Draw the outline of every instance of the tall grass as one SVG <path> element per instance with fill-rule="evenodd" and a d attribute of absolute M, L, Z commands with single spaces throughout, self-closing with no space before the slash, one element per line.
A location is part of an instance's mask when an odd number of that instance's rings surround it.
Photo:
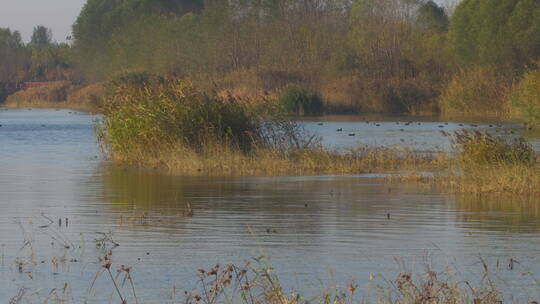
<path fill-rule="evenodd" d="M 139 74 L 129 74 L 114 80 L 109 86 L 109 93 L 104 110 L 105 117 L 98 129 L 99 139 L 112 159 L 136 165 L 164 168 L 180 174 L 231 175 L 276 175 L 332 173 L 337 174 L 372 172 L 376 167 L 379 171 L 439 165 L 436 158 L 411 152 L 386 149 L 359 149 L 346 153 L 336 153 L 323 149 L 317 136 L 307 133 L 298 124 L 283 118 L 282 112 L 272 103 L 254 103 L 229 96 L 224 97 L 203 94 L 187 80 Z"/>
<path fill-rule="evenodd" d="M 216 96 L 208 96 L 198 91 L 187 81 L 143 74 L 125 74 L 112 81 L 109 86 L 111 91 L 104 109 L 105 118 L 101 127 L 100 137 L 115 155 L 121 158 L 130 158 L 136 151 L 150 155 L 155 155 L 174 148 L 181 147 L 197 152 L 201 152 L 210 146 L 221 146 L 241 150 L 246 152 L 252 150 L 262 139 L 263 121 L 256 108 L 232 98 L 220 98 Z"/>
<path fill-rule="evenodd" d="M 454 165 L 454 171 L 448 176 L 438 178 L 439 183 L 457 192 L 462 192 L 484 194 L 515 194 L 533 196 L 540 195 L 540 163 L 531 146 L 522 138 L 507 139 L 478 132 L 463 132 L 454 134 L 455 142 L 457 146 L 457 158 Z"/>
<path fill-rule="evenodd" d="M 494 166 L 518 164 L 526 165 L 530 165 L 534 163 L 534 152 L 530 144 L 524 138 L 520 137 L 510 138 L 498 137 L 477 131 L 462 131 L 454 133 L 453 140 L 458 146 L 459 151 L 458 156 L 460 165 L 464 170 L 470 167 L 483 166 Z"/>

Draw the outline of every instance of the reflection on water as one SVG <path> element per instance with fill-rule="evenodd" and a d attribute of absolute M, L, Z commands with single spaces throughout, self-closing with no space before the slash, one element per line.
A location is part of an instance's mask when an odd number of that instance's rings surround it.
<path fill-rule="evenodd" d="M 488 231 L 501 231 L 521 233 L 536 233 L 540 232 L 540 223 L 538 220 L 540 217 L 540 198 L 530 198 L 516 197 L 509 195 L 486 196 L 468 195 L 462 195 L 456 199 L 456 207 L 464 211 L 460 213 L 460 220 L 467 223 L 474 223 L 481 229 Z"/>
<path fill-rule="evenodd" d="M 2 248 L 2 260 L 0 264 L 0 298 L 11 298 L 22 286 L 41 291 L 34 298 L 43 300 L 53 288 L 62 289 L 67 281 L 75 299 L 88 298 L 90 303 L 104 303 L 114 294 L 107 280 L 97 280 L 94 290 L 89 293 L 88 288 L 99 268 L 96 257 L 103 253 L 95 244 L 96 232 L 110 232 L 120 246 L 114 249 L 114 262 L 132 266 L 140 301 L 144 303 L 161 303 L 174 287 L 183 290 L 192 286 L 195 269 L 219 263 L 240 263 L 251 257 L 267 255 L 286 286 L 309 292 L 319 289 L 321 281 L 346 283 L 353 277 L 363 287 L 371 274 L 380 274 L 390 279 L 401 270 L 392 258 L 402 258 L 411 270 L 422 270 L 426 259 L 437 265 L 456 264 L 466 278 L 474 278 L 479 254 L 491 264 L 513 258 L 520 262 L 514 271 L 501 267 L 500 276 L 511 281 L 530 269 L 539 274 L 540 234 L 538 228 L 540 199 L 525 201 L 514 198 L 455 197 L 412 185 L 387 185 L 375 179 L 355 176 L 335 176 L 256 178 L 181 177 L 164 175 L 159 172 L 119 168 L 95 158 L 99 154 L 92 131 L 93 117 L 60 111 L 17 111 L 0 113 L 0 222 L 0 244 Z M 28 257 L 34 254 L 35 264 L 25 264 L 21 273 L 15 263 L 16 257 Z M 52 256 L 63 257 L 68 257 L 56 267 Z M 32 249 L 24 245 L 24 239 L 31 239 Z M 326 126 L 334 132 L 332 123 L 325 122 L 322 127 Z M 363 121 L 353 127 L 362 130 Z M 63 245 L 68 240 L 71 245 L 67 250 Z"/>

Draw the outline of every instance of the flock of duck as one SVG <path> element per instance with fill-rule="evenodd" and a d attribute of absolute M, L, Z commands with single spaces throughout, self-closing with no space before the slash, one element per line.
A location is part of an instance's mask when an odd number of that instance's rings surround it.
<path fill-rule="evenodd" d="M 395 125 L 404 126 L 404 127 L 414 125 L 421 126 L 423 122 L 417 122 L 409 121 L 407 122 L 395 122 Z M 478 128 L 480 126 L 477 124 L 470 124 L 458 123 L 457 126 L 462 127 Z M 366 121 L 364 122 L 368 125 L 373 125 L 376 127 L 380 127 L 382 123 Z M 488 128 L 500 128 L 504 127 L 500 124 L 490 124 L 485 126 Z M 436 126 L 440 129 L 442 129 L 450 125 L 447 121 Z M 515 132 L 511 130 L 502 130 L 506 134 L 514 134 Z M 335 132 L 342 132 L 345 130 L 342 128 L 338 128 Z M 356 136 L 356 133 L 348 133 L 348 136 Z M 400 128 L 398 131 L 405 132 L 405 128 Z M 322 122 L 317 124 L 320 126 L 325 125 Z M 495 129 L 496 134 L 501 130 Z M 443 135 L 448 134 L 442 130 Z"/>

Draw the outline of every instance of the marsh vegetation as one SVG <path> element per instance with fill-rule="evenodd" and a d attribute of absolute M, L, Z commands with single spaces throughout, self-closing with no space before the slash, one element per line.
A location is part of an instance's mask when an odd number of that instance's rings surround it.
<path fill-rule="evenodd" d="M 398 150 L 383 148 L 360 147 L 344 153 L 339 153 L 321 145 L 317 134 L 312 134 L 286 116 L 281 107 L 270 103 L 263 104 L 228 96 L 207 95 L 198 90 L 188 81 L 175 78 L 166 78 L 141 74 L 128 74 L 113 82 L 110 88 L 112 93 L 106 101 L 105 116 L 99 128 L 99 139 L 110 157 L 116 160 L 138 165 L 164 168 L 179 174 L 202 175 L 277 175 L 354 174 L 405 169 L 419 169 L 438 166 L 441 162 L 438 156 L 424 155 L 405 149 Z M 288 99 L 304 98 L 306 93 L 295 88 Z"/>

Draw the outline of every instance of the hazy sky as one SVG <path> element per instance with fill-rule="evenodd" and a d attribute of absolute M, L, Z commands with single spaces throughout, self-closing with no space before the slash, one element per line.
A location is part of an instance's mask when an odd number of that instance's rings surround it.
<path fill-rule="evenodd" d="M 8 27 L 14 30 L 19 30 L 25 41 L 29 40 L 35 25 L 44 25 L 52 29 L 54 40 L 61 42 L 71 33 L 71 26 L 74 22 L 86 0 L 0 0 L 0 27 Z"/>

